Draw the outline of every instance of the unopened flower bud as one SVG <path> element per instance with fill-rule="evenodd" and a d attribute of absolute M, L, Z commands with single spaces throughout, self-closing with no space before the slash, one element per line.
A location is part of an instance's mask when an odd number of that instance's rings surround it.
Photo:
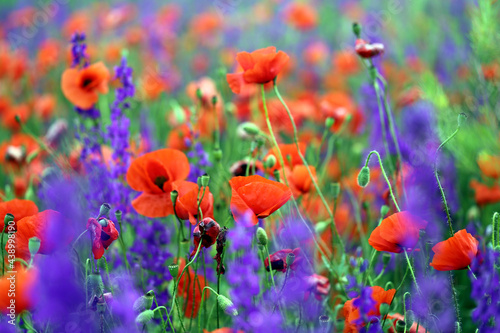
<path fill-rule="evenodd" d="M 268 242 L 268 239 L 267 234 L 263 228 L 259 227 L 258 226 L 256 234 L 259 244 L 266 246 Z"/>
<path fill-rule="evenodd" d="M 335 121 L 334 118 L 328 117 L 327 117 L 325 121 L 325 126 L 328 130 L 330 128 L 334 125 Z"/>
<path fill-rule="evenodd" d="M 203 97 L 202 92 L 200 88 L 197 88 L 196 92 L 196 96 L 200 101 Z"/>
<path fill-rule="evenodd" d="M 382 218 L 388 214 L 390 207 L 386 206 L 387 205 L 382 205 L 380 211 L 381 216 Z"/>
<path fill-rule="evenodd" d="M 29 239 L 29 246 L 28 244 L 30 254 L 33 256 L 38 253 L 39 250 L 41 245 L 40 239 L 36 237 L 33 237 Z"/>
<path fill-rule="evenodd" d="M 274 167 L 276 164 L 276 157 L 273 155 L 269 155 L 266 159 L 264 163 L 266 169 L 270 169 Z"/>
<path fill-rule="evenodd" d="M 370 171 L 368 166 L 364 166 L 360 171 L 357 178 L 358 184 L 361 187 L 365 187 L 369 184 L 370 178 Z"/>
<path fill-rule="evenodd" d="M 233 316 L 237 316 L 238 314 L 238 312 L 235 307 L 232 301 L 228 298 L 222 295 L 218 295 L 217 298 L 218 303 L 221 309 L 228 314 Z"/>
<path fill-rule="evenodd" d="M 358 23 L 353 23 L 352 29 L 353 27 L 353 32 L 357 38 L 360 38 L 361 32 L 361 25 Z"/>
<path fill-rule="evenodd" d="M 104 286 L 102 278 L 100 274 L 96 273 L 91 273 L 91 274 L 87 276 L 87 285 L 89 286 L 89 290 L 95 295 L 100 295 L 102 294 L 104 290 Z"/>
<path fill-rule="evenodd" d="M 386 303 L 382 303 L 380 306 L 380 312 L 382 315 L 386 315 L 389 311 L 390 305 Z"/>
<path fill-rule="evenodd" d="M 280 180 L 280 175 L 278 170 L 274 170 L 273 174 L 277 182 L 281 181 Z"/>
<path fill-rule="evenodd" d="M 177 278 L 179 270 L 179 265 L 174 263 L 175 264 L 168 265 L 168 269 L 172 277 L 175 279 Z"/>
<path fill-rule="evenodd" d="M 218 99 L 216 95 L 215 94 L 212 98 L 212 104 L 214 107 L 217 103 Z"/>
<path fill-rule="evenodd" d="M 152 310 L 146 310 L 142 312 L 136 317 L 136 320 L 135 320 L 137 324 L 145 324 L 152 320 L 152 319 L 154 315 L 154 311 Z"/>
<path fill-rule="evenodd" d="M 252 138 L 259 134 L 260 132 L 260 128 L 255 124 L 251 122 L 244 122 L 238 126 L 237 132 L 240 134 L 240 137 L 245 138 Z"/>

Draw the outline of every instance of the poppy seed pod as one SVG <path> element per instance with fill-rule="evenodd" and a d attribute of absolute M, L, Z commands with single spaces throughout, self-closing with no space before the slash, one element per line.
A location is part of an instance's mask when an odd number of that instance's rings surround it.
<path fill-rule="evenodd" d="M 120 210 L 116 210 L 115 213 L 116 221 L 120 224 L 122 220 L 122 211 Z"/>
<path fill-rule="evenodd" d="M 268 242 L 268 238 L 266 233 L 264 229 L 258 226 L 256 234 L 260 245 L 266 246 Z"/>
<path fill-rule="evenodd" d="M 9 223 L 10 222 L 14 221 L 14 215 L 9 213 L 5 215 L 4 220 L 4 224 L 6 227 Z"/>
<path fill-rule="evenodd" d="M 401 320 L 397 320 L 396 325 L 396 332 L 398 333 L 402 333 L 406 331 L 406 325 L 405 321 Z"/>
<path fill-rule="evenodd" d="M 458 116 L 458 126 L 461 127 L 467 118 L 467 115 L 464 113 L 460 113 Z"/>
<path fill-rule="evenodd" d="M 201 178 L 201 186 L 206 187 L 209 185 L 210 177 L 209 175 L 203 175 Z"/>
<path fill-rule="evenodd" d="M 331 318 L 327 315 L 321 315 L 320 317 L 319 315 L 319 320 L 320 324 L 325 325 L 327 325 L 329 323 L 330 319 Z"/>
<path fill-rule="evenodd" d="M 179 265 L 177 264 L 170 264 L 172 265 L 168 265 L 168 269 L 171 275 L 174 279 L 178 277 L 177 276 L 179 271 Z"/>
<path fill-rule="evenodd" d="M 33 256 L 38 253 L 39 249 L 40 249 L 41 243 L 40 239 L 37 237 L 33 237 L 29 239 L 29 243 L 28 245 L 30 254 Z"/>
<path fill-rule="evenodd" d="M 358 184 L 361 187 L 365 187 L 369 184 L 370 178 L 370 171 L 368 166 L 364 166 L 360 171 L 357 178 Z"/>
<path fill-rule="evenodd" d="M 175 205 L 178 197 L 178 191 L 174 190 L 175 191 L 171 191 L 170 194 L 171 200 L 173 204 L 174 205 Z"/>
<path fill-rule="evenodd" d="M 286 259 L 287 266 L 291 266 L 294 262 L 295 260 L 295 256 L 296 258 L 295 254 L 291 253 L 288 253 Z"/>
<path fill-rule="evenodd" d="M 87 284 L 89 287 L 90 292 L 91 290 L 92 295 L 100 295 L 102 294 L 104 290 L 104 286 L 102 278 L 100 274 L 96 273 L 91 273 L 91 274 L 87 276 Z"/>
<path fill-rule="evenodd" d="M 220 162 L 222 159 L 222 150 L 220 149 L 215 149 L 213 152 L 214 159 L 216 162 Z"/>
<path fill-rule="evenodd" d="M 109 218 L 109 212 L 111 208 L 111 206 L 107 203 L 103 203 L 100 208 L 98 219 L 101 217 L 104 217 Z"/>
<path fill-rule="evenodd" d="M 218 295 L 217 298 L 218 303 L 220 307 L 223 311 L 229 315 L 236 316 L 238 315 L 238 312 L 235 307 L 232 301 L 228 298 L 222 295 Z"/>

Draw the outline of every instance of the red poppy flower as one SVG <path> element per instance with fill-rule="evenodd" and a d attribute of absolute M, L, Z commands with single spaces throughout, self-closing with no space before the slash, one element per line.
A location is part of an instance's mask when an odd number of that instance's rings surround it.
<path fill-rule="evenodd" d="M 500 201 L 500 186 L 498 185 L 488 186 L 479 182 L 476 180 L 471 180 L 470 186 L 475 192 L 475 200 L 478 205 L 482 205 L 495 203 Z"/>
<path fill-rule="evenodd" d="M 337 91 L 328 94 L 323 97 L 320 102 L 320 109 L 325 120 L 328 117 L 334 119 L 334 123 L 330 130 L 333 132 L 338 132 L 344 125 L 344 123 L 348 117 L 352 117 L 347 128 L 350 133 L 356 133 L 360 128 L 363 122 L 363 115 L 361 111 L 359 111 L 351 97 L 347 93 Z"/>
<path fill-rule="evenodd" d="M 204 188 L 199 188 L 196 183 L 185 181 L 176 181 L 172 183 L 172 190 L 176 190 L 178 193 L 178 197 L 176 203 L 175 211 L 178 217 L 181 219 L 190 221 L 192 225 L 195 225 L 199 216 L 198 205 L 198 200 L 202 199 L 200 204 L 200 208 L 204 217 L 213 217 L 213 204 L 214 200 L 208 186 L 205 189 L 205 194 L 203 195 Z"/>
<path fill-rule="evenodd" d="M 183 124 L 171 130 L 167 138 L 166 142 L 166 146 L 170 148 L 184 151 L 188 149 L 188 147 L 186 144 L 186 140 L 191 141 L 192 137 L 191 132 L 187 124 Z"/>
<path fill-rule="evenodd" d="M 38 254 L 51 254 L 55 249 L 57 244 L 55 239 L 51 239 L 47 232 L 55 227 L 53 225 L 61 223 L 61 216 L 58 212 L 51 210 L 45 210 L 34 215 L 23 218 L 17 222 L 17 229 L 15 241 L 16 247 L 16 257 L 26 260 L 30 260 L 31 256 L 29 249 L 29 239 L 33 237 L 40 239 L 41 245 Z M 8 250 L 8 245 L 6 245 L 6 250 Z"/>
<path fill-rule="evenodd" d="M 420 229 L 425 229 L 427 222 L 405 211 L 402 211 L 391 215 L 383 220 L 380 225 L 375 228 L 369 238 L 369 244 L 378 251 L 383 251 L 397 253 L 403 252 L 403 249 L 413 249 L 418 242 Z"/>
<path fill-rule="evenodd" d="M 202 295 L 203 288 L 208 285 L 208 284 L 204 276 L 196 275 L 196 278 L 193 270 L 189 267 L 180 280 L 178 286 L 177 295 L 184 299 L 184 313 L 185 317 L 192 318 L 196 317 L 198 313 L 200 306 Z M 180 278 L 181 273 L 185 266 L 185 262 L 182 258 L 179 263 L 179 268 L 177 278 Z M 208 290 L 205 290 L 205 300 L 209 297 L 210 293 Z"/>
<path fill-rule="evenodd" d="M 408 333 L 424 333 L 428 332 L 420 323 L 420 326 L 417 322 L 413 322 L 413 323 L 410 328 L 405 331 Z M 387 316 L 387 318 L 393 320 L 393 326 L 395 327 L 398 320 L 404 321 L 405 320 L 404 316 L 398 313 L 394 313 Z M 387 331 L 390 333 L 396 333 L 396 330 L 392 327 Z M 417 331 L 417 327 L 418 325 L 418 329 Z"/>
<path fill-rule="evenodd" d="M 291 172 L 287 167 L 285 170 L 289 183 L 294 194 L 297 196 L 309 193 L 311 189 L 314 188 L 312 180 L 309 174 L 308 169 L 305 165 L 296 165 Z M 316 174 L 316 170 L 314 166 L 309 166 L 310 171 L 315 180 L 317 180 Z"/>
<path fill-rule="evenodd" d="M 85 110 L 90 109 L 99 99 L 98 93 L 106 94 L 108 91 L 108 82 L 110 78 L 110 74 L 108 70 L 102 62 L 99 62 L 82 69 L 72 68 L 66 69 L 62 75 L 61 86 L 63 93 L 68 100 L 76 106 Z"/>
<path fill-rule="evenodd" d="M 111 220 L 104 218 L 100 218 L 99 221 L 94 218 L 89 218 L 87 224 L 87 229 L 91 233 L 92 239 L 92 250 L 95 259 L 99 259 L 103 256 L 106 249 L 119 237 L 119 233 L 116 228 L 114 224 Z"/>
<path fill-rule="evenodd" d="M 301 159 L 297 148 L 295 144 L 279 144 L 278 148 L 283 158 L 285 165 L 291 168 L 295 166 L 303 163 Z M 278 151 L 274 146 L 269 152 L 264 159 L 265 161 L 271 154 L 276 158 L 275 166 L 269 169 L 266 169 L 267 172 L 272 173 L 276 170 L 281 170 L 281 164 Z M 303 156 L 305 156 L 307 146 L 305 143 L 299 142 L 299 149 Z"/>
<path fill-rule="evenodd" d="M 232 190 L 231 205 L 231 209 L 237 222 L 239 219 L 239 214 L 243 214 L 250 210 L 254 213 L 251 216 L 253 224 L 258 224 L 258 218 L 266 218 L 286 203 L 292 195 L 291 190 L 285 185 L 281 183 L 256 175 L 245 177 L 234 177 L 229 182 Z"/>
<path fill-rule="evenodd" d="M 365 325 L 360 325 L 356 323 L 361 317 L 359 310 L 353 303 L 356 298 L 354 298 L 345 302 L 343 309 L 343 314 L 345 318 L 345 323 L 344 332 L 352 333 L 356 333 Z M 380 310 L 380 305 L 384 303 L 386 304 L 390 304 L 397 290 L 393 289 L 385 290 L 381 287 L 377 286 L 370 287 L 372 290 L 371 298 L 376 302 L 374 309 L 373 309 L 367 313 L 368 317 L 381 315 Z"/>
<path fill-rule="evenodd" d="M 317 25 L 318 15 L 314 7 L 306 3 L 297 2 L 289 4 L 285 11 L 285 17 L 288 22 L 294 27 L 299 30 L 309 30 L 313 28 Z"/>
<path fill-rule="evenodd" d="M 315 297 L 316 299 L 320 301 L 326 296 L 327 296 L 330 290 L 330 284 L 328 278 L 324 276 L 316 274 L 306 277 L 306 282 L 309 287 L 306 293 L 305 298 L 306 302 L 311 292 Z"/>
<path fill-rule="evenodd" d="M 36 295 L 34 288 L 38 274 L 36 269 L 34 268 L 27 269 L 22 266 L 16 270 L 16 273 L 8 273 L 0 277 L 0 292 L 2 296 L 0 299 L 0 312 L 6 314 L 11 319 L 8 314 L 20 313 L 25 310 L 29 311 L 35 304 L 34 296 Z M 15 284 L 15 293 L 9 292 L 12 289 L 10 284 Z M 11 300 L 15 301 L 14 306 L 12 306 Z"/>
<path fill-rule="evenodd" d="M 285 249 L 278 251 L 274 253 L 269 256 L 271 260 L 271 269 L 285 273 L 288 267 L 286 260 L 289 253 L 295 254 L 294 262 L 290 265 L 290 269 L 295 270 L 297 266 L 301 260 L 300 248 L 296 248 L 292 250 L 290 249 Z M 269 272 L 269 259 L 267 256 L 264 262 L 265 268 Z"/>
<path fill-rule="evenodd" d="M 173 190 L 172 185 L 175 180 L 183 180 L 188 176 L 190 169 L 189 163 L 186 156 L 183 152 L 173 149 L 167 148 L 144 154 L 133 161 L 128 169 L 126 178 L 129 185 L 134 190 L 142 192 L 139 196 L 132 201 L 132 205 L 139 214 L 152 218 L 157 217 L 164 217 L 173 214 L 173 206 L 170 197 L 170 192 Z"/>
<path fill-rule="evenodd" d="M 483 152 L 478 155 L 477 163 L 481 171 L 485 176 L 495 178 L 495 179 L 500 177 L 500 156 L 496 156 L 490 155 L 484 152 Z"/>
<path fill-rule="evenodd" d="M 369 43 L 363 40 L 358 38 L 356 41 L 355 46 L 355 50 L 357 54 L 363 58 L 371 58 L 384 53 L 384 45 L 380 43 Z"/>
<path fill-rule="evenodd" d="M 216 241 L 220 231 L 220 227 L 218 223 L 211 218 L 210 217 L 206 217 L 197 225 L 193 231 L 193 236 L 194 248 L 190 256 L 190 258 L 195 255 L 197 250 L 201 241 L 201 247 L 208 248 L 213 245 Z"/>
<path fill-rule="evenodd" d="M 463 229 L 453 234 L 455 235 L 446 240 L 438 243 L 431 249 L 435 253 L 432 261 L 429 265 L 440 271 L 445 271 L 466 269 L 472 262 L 476 256 L 478 251 L 478 240 L 475 238 L 464 229 Z"/>
<path fill-rule="evenodd" d="M 257 50 L 251 53 L 245 52 L 238 52 L 236 59 L 243 69 L 243 72 L 238 73 L 228 74 L 226 76 L 229 86 L 234 93 L 239 94 L 242 88 L 246 84 L 253 84 L 251 83 L 264 84 L 270 82 L 278 75 L 290 58 L 285 52 L 281 51 L 277 52 L 275 46 L 269 47 Z"/>
<path fill-rule="evenodd" d="M 15 224 L 14 223 L 12 231 L 17 230 L 17 222 L 22 219 L 26 217 L 34 215 L 38 212 L 38 208 L 34 202 L 29 200 L 14 199 L 12 200 L 0 203 L 0 219 L 3 219 L 4 216 L 9 213 L 13 215 Z M 5 232 L 10 231 L 6 228 Z"/>

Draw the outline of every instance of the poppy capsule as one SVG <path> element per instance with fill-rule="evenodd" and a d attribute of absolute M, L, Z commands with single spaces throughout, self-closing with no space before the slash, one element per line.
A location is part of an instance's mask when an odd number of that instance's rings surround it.
<path fill-rule="evenodd" d="M 99 220 L 93 218 L 89 218 L 87 224 L 87 228 L 90 232 L 92 237 L 92 250 L 95 259 L 100 259 L 103 255 L 105 250 L 118 238 L 119 234 L 113 222 L 105 218 L 99 218 Z"/>
<path fill-rule="evenodd" d="M 371 246 L 378 251 L 383 251 L 395 253 L 401 253 L 405 249 L 413 249 L 416 245 L 419 239 L 419 235 L 420 229 L 425 229 L 427 222 L 405 211 L 403 211 L 391 215 L 383 220 L 382 220 L 381 224 L 374 229 L 368 241 Z"/>
<path fill-rule="evenodd" d="M 380 43 L 369 43 L 363 40 L 358 38 L 356 41 L 355 46 L 355 50 L 357 54 L 363 58 L 371 58 L 384 53 L 384 45 Z"/>
<path fill-rule="evenodd" d="M 190 256 L 191 259 L 195 255 L 197 250 L 201 241 L 201 247 L 208 248 L 213 245 L 216 241 L 220 231 L 220 227 L 218 223 L 211 218 L 210 217 L 206 217 L 197 225 L 193 231 L 194 249 Z"/>
<path fill-rule="evenodd" d="M 300 248 L 295 248 L 294 250 L 288 249 L 284 249 L 276 252 L 272 254 L 268 257 L 266 257 L 264 262 L 265 268 L 268 272 L 270 270 L 269 265 L 269 257 L 271 260 L 271 269 L 278 271 L 285 272 L 290 265 L 290 268 L 291 269 L 295 269 L 301 258 L 300 255 Z M 287 262 L 287 258 L 290 253 L 294 261 L 289 265 Z"/>
<path fill-rule="evenodd" d="M 429 265 L 440 271 L 445 271 L 466 269 L 472 262 L 476 256 L 478 251 L 478 240 L 464 229 L 463 229 L 453 234 L 455 235 L 446 240 L 438 243 L 431 250 L 435 253 L 432 261 Z"/>
<path fill-rule="evenodd" d="M 251 220 L 254 225 L 258 223 L 258 218 L 266 218 L 286 203 L 290 198 L 292 194 L 291 190 L 285 185 L 281 183 L 267 179 L 258 175 L 246 177 L 234 177 L 229 181 L 232 191 L 231 204 L 231 210 L 234 215 L 237 222 L 241 219 L 239 214 L 244 214 L 249 211 L 252 211 Z"/>

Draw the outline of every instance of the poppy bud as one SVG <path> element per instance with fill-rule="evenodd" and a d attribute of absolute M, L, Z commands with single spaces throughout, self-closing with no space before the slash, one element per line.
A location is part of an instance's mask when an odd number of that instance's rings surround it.
<path fill-rule="evenodd" d="M 152 320 L 152 319 L 154 315 L 154 311 L 152 310 L 146 310 L 142 312 L 136 317 L 136 320 L 135 320 L 137 324 L 145 324 Z"/>
<path fill-rule="evenodd" d="M 317 234 L 321 234 L 328 226 L 330 222 L 331 221 L 321 221 L 315 224 L 315 230 Z"/>
<path fill-rule="evenodd" d="M 286 262 L 288 267 L 292 265 L 294 263 L 295 259 L 295 254 L 291 253 L 288 253 L 286 258 Z"/>
<path fill-rule="evenodd" d="M 212 105 L 215 106 L 216 105 L 218 100 L 216 95 L 215 94 L 212 98 Z"/>
<path fill-rule="evenodd" d="M 201 100 L 203 96 L 202 93 L 201 89 L 199 88 L 197 88 L 196 93 L 196 97 L 200 100 Z"/>
<path fill-rule="evenodd" d="M 467 211 L 467 219 L 470 221 L 474 221 L 479 219 L 480 213 L 479 208 L 476 206 L 471 206 Z"/>
<path fill-rule="evenodd" d="M 101 218 L 99 217 L 104 217 L 109 218 L 109 212 L 111 208 L 111 206 L 107 203 L 103 203 L 100 208 L 99 215 L 97 219 Z"/>
<path fill-rule="evenodd" d="M 332 182 L 331 187 L 334 200 L 335 199 L 337 199 L 339 195 L 340 191 L 340 184 L 337 182 L 333 183 Z"/>
<path fill-rule="evenodd" d="M 464 113 L 460 113 L 458 116 L 458 127 L 461 127 L 463 123 L 464 123 L 467 118 L 467 115 Z"/>
<path fill-rule="evenodd" d="M 100 274 L 96 273 L 91 273 L 91 274 L 87 276 L 87 285 L 88 285 L 92 295 L 100 295 L 102 294 L 104 290 L 104 286 L 102 278 Z"/>
<path fill-rule="evenodd" d="M 236 316 L 238 315 L 238 312 L 235 307 L 232 301 L 226 297 L 222 295 L 218 295 L 217 298 L 218 303 L 220 307 L 223 311 L 229 315 Z"/>
<path fill-rule="evenodd" d="M 278 170 L 274 170 L 273 174 L 277 182 L 280 182 L 280 175 Z"/>
<path fill-rule="evenodd" d="M 32 257 L 37 254 L 41 246 L 40 239 L 36 237 L 33 237 L 29 239 L 29 246 L 28 244 L 29 251 Z"/>
<path fill-rule="evenodd" d="M 219 149 L 215 149 L 213 152 L 214 159 L 216 162 L 220 162 L 222 159 L 222 151 Z"/>
<path fill-rule="evenodd" d="M 201 183 L 202 187 L 207 187 L 209 185 L 210 177 L 209 175 L 203 175 L 201 178 Z"/>
<path fill-rule="evenodd" d="M 179 191 L 175 190 L 170 192 L 171 200 L 173 204 L 174 205 L 175 205 L 178 197 L 178 192 Z"/>
<path fill-rule="evenodd" d="M 380 213 L 382 218 L 388 214 L 390 208 L 388 206 L 384 205 L 383 205 L 380 210 Z"/>
<path fill-rule="evenodd" d="M 365 187 L 369 184 L 370 178 L 370 171 L 368 166 L 364 166 L 360 171 L 357 178 L 358 184 L 361 187 Z"/>
<path fill-rule="evenodd" d="M 256 234 L 260 245 L 266 246 L 268 242 L 268 238 L 266 233 L 264 229 L 258 226 Z"/>
<path fill-rule="evenodd" d="M 335 120 L 332 118 L 331 117 L 327 117 L 325 121 L 325 127 L 327 128 L 331 128 L 334 124 Z"/>
<path fill-rule="evenodd" d="M 168 269 L 171 275 L 174 279 L 176 279 L 178 274 L 179 269 L 179 265 L 174 263 L 175 264 L 168 265 Z"/>
<path fill-rule="evenodd" d="M 381 306 L 380 307 L 379 309 L 381 314 L 384 315 L 388 313 L 389 312 L 389 308 L 390 308 L 389 304 L 383 303 L 379 305 Z"/>
<path fill-rule="evenodd" d="M 255 124 L 251 122 L 244 122 L 238 126 L 238 132 L 242 134 L 242 136 L 246 136 L 245 135 L 252 137 L 257 135 L 261 132 L 260 131 L 259 127 Z"/>
<path fill-rule="evenodd" d="M 411 310 L 407 310 L 405 314 L 405 318 L 404 322 L 406 323 L 406 328 L 407 332 L 409 332 L 415 320 L 415 315 L 413 311 Z"/>
<path fill-rule="evenodd" d="M 14 221 L 14 215 L 9 213 L 7 213 L 4 218 L 4 224 L 6 227 L 9 223 Z"/>
<path fill-rule="evenodd" d="M 357 38 L 360 38 L 361 30 L 361 25 L 358 23 L 353 23 L 352 29 L 353 27 L 353 32 Z"/>
<path fill-rule="evenodd" d="M 274 167 L 276 164 L 276 157 L 273 155 L 269 155 L 265 161 L 264 164 L 266 169 L 270 169 Z"/>

